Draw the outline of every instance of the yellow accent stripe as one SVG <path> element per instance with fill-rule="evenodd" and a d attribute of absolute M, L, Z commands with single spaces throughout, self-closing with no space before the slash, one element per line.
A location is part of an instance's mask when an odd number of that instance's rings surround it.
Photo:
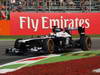
<path fill-rule="evenodd" d="M 97 56 L 97 54 L 91 54 L 88 56 Z"/>
<path fill-rule="evenodd" d="M 84 53 L 80 53 L 80 54 L 77 55 L 79 56 L 84 56 L 85 54 Z"/>

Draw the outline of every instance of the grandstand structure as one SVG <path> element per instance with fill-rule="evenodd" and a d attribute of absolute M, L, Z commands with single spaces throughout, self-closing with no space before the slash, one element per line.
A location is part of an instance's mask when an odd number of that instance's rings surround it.
<path fill-rule="evenodd" d="M 15 11 L 20 12 L 56 12 L 61 13 L 59 12 L 63 13 L 67 13 L 71 12 L 69 13 L 74 12 L 74 13 L 77 12 L 100 12 L 100 0 L 0 0 L 0 11 L 3 11 L 1 12 L 0 13 L 1 15 L 2 13 L 2 19 L 6 19 L 4 18 L 9 19 L 10 17 L 10 12 L 17 12 Z M 1 16 L 0 18 L 1 20 Z"/>
<path fill-rule="evenodd" d="M 1 0 L 0 2 L 0 6 L 4 5 L 5 6 L 4 10 L 9 11 L 24 11 L 39 12 L 100 12 L 100 0 Z"/>
<path fill-rule="evenodd" d="M 37 0 L 34 2 L 34 6 L 30 4 L 23 8 L 23 11 L 29 11 L 44 12 L 99 12 L 100 10 L 100 1 L 92 0 L 81 1 L 79 0 L 51 0 L 53 1 L 49 0 Z"/>

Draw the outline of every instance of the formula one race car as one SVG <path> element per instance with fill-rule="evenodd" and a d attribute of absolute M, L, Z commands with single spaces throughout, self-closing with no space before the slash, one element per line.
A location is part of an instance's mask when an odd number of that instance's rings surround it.
<path fill-rule="evenodd" d="M 50 54 L 58 52 L 62 52 L 64 51 L 72 48 L 73 49 L 79 48 L 85 51 L 86 50 L 90 50 L 91 48 L 91 39 L 90 37 L 85 35 L 85 28 L 81 27 L 79 27 L 76 29 L 70 29 L 66 28 L 62 30 L 61 28 L 57 28 L 55 25 L 52 30 L 52 33 L 48 35 L 35 38 L 25 39 L 18 39 L 15 41 L 14 48 L 10 48 L 6 49 L 6 54 L 13 54 L 11 55 L 15 54 L 13 55 L 18 54 L 33 53 L 50 53 Z M 79 39 L 72 39 L 72 34 L 70 32 L 73 30 L 77 30 L 79 33 L 79 37 L 80 35 Z"/>

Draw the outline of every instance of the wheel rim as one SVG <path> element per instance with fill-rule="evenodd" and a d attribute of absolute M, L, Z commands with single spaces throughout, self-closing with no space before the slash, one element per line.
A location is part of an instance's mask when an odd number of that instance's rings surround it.
<path fill-rule="evenodd" d="M 52 39 L 49 39 L 48 42 L 48 51 L 51 55 L 54 51 L 54 43 Z"/>

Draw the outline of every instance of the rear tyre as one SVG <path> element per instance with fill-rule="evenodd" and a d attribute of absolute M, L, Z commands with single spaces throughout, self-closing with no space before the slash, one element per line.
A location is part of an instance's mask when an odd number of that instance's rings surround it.
<path fill-rule="evenodd" d="M 80 45 L 82 50 L 87 51 L 91 49 L 92 41 L 91 43 L 91 38 L 87 36 L 83 37 L 80 39 Z"/>
<path fill-rule="evenodd" d="M 28 51 L 24 48 L 26 47 L 21 43 L 19 41 L 23 39 L 16 39 L 14 46 L 14 48 L 19 49 L 19 53 L 17 54 L 22 55 L 23 55 Z"/>

